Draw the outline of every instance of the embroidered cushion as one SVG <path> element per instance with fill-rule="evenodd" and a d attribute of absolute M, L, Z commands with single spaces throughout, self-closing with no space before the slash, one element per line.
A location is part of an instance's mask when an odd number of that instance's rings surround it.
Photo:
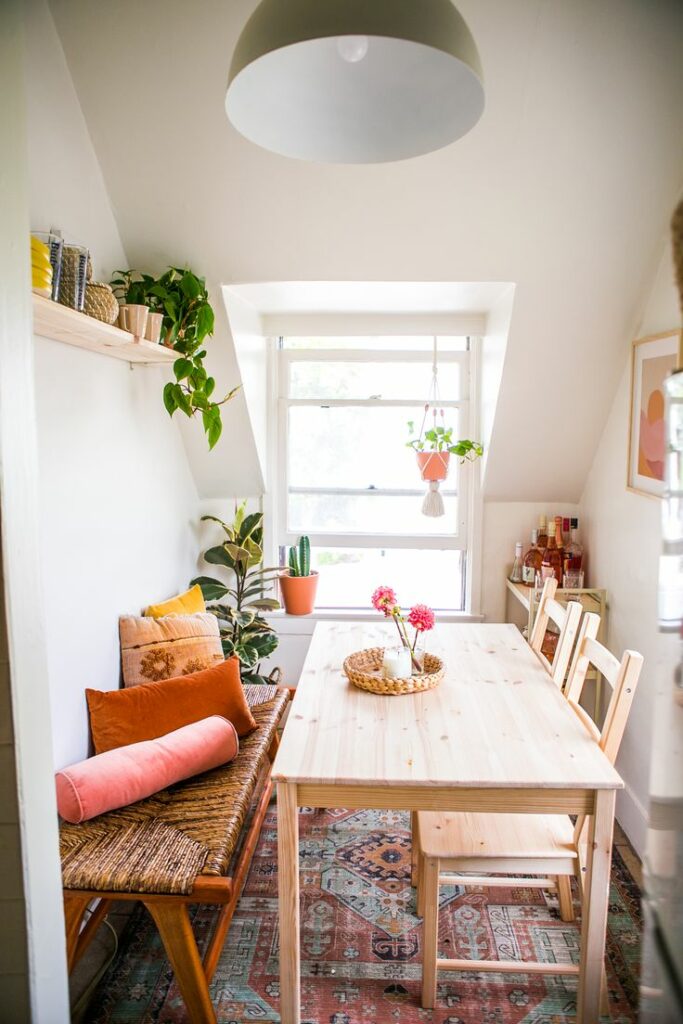
<path fill-rule="evenodd" d="M 157 619 L 150 617 L 124 616 L 119 620 L 123 681 L 125 687 L 154 682 L 207 669 L 223 661 L 224 657 L 220 640 L 218 621 L 212 613 L 205 613 L 190 615 L 174 615 Z"/>

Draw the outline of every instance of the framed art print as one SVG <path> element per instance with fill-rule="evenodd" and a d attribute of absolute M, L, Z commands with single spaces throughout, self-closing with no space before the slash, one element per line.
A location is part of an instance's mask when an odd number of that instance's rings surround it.
<path fill-rule="evenodd" d="M 665 457 L 665 395 L 664 382 L 677 366 L 679 331 L 673 331 L 639 339 L 633 343 L 632 360 L 628 472 L 627 487 L 636 492 L 655 497 L 661 497 L 664 485 Z"/>

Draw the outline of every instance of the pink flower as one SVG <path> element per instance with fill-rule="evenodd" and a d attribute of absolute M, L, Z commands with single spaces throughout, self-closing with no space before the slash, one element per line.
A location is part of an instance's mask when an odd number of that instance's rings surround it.
<path fill-rule="evenodd" d="M 408 622 L 419 632 L 431 630 L 434 626 L 435 622 L 435 617 L 434 613 L 430 608 L 423 604 L 417 604 L 411 608 L 408 617 Z"/>
<path fill-rule="evenodd" d="M 376 610 L 383 613 L 386 617 L 390 617 L 393 613 L 393 611 L 397 604 L 397 598 L 393 589 L 386 586 L 380 586 L 373 592 L 371 600 L 372 604 Z"/>

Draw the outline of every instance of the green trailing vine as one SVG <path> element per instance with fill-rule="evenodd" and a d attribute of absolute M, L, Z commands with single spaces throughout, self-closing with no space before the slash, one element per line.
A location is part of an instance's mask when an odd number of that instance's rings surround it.
<path fill-rule="evenodd" d="M 216 382 L 207 372 L 204 366 L 206 351 L 203 347 L 205 340 L 213 335 L 216 315 L 209 301 L 205 280 L 188 269 L 171 267 L 158 278 L 132 270 L 118 271 L 111 283 L 120 302 L 145 305 L 153 311 L 163 314 L 162 343 L 174 349 L 179 355 L 173 366 L 175 381 L 166 383 L 163 393 L 164 406 L 171 417 L 178 409 L 189 418 L 200 414 L 210 450 L 217 444 L 222 432 L 221 407 L 231 400 L 239 389 L 239 384 L 219 400 L 213 398 Z"/>

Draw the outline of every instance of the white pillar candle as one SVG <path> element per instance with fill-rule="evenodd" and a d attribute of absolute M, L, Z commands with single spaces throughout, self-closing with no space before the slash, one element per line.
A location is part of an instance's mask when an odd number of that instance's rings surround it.
<path fill-rule="evenodd" d="M 410 651 L 406 648 L 402 646 L 395 648 L 388 648 L 384 650 L 382 673 L 385 678 L 408 678 L 411 674 L 411 658 Z"/>

